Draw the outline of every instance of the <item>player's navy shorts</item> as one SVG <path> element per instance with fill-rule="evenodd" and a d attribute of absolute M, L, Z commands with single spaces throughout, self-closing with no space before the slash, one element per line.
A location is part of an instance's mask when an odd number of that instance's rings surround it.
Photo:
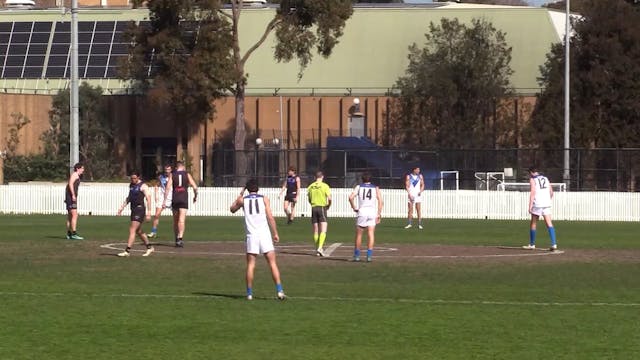
<path fill-rule="evenodd" d="M 131 221 L 141 222 L 140 223 L 144 222 L 146 213 L 145 208 L 144 206 L 140 205 L 131 209 Z"/>
<path fill-rule="evenodd" d="M 287 193 L 285 196 L 284 200 L 290 202 L 296 202 L 296 193 Z"/>
<path fill-rule="evenodd" d="M 184 209 L 188 209 L 188 194 L 185 190 L 184 192 L 180 192 L 178 193 L 174 192 L 172 199 L 172 205 L 171 205 L 173 210 Z"/>
<path fill-rule="evenodd" d="M 66 199 L 65 200 L 66 208 L 69 212 L 69 210 L 77 209 L 77 201 L 73 201 L 69 198 L 68 198 Z"/>

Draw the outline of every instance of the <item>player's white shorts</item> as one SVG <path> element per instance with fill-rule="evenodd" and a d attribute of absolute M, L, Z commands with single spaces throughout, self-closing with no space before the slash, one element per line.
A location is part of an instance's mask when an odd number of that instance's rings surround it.
<path fill-rule="evenodd" d="M 377 220 L 376 216 L 365 215 L 365 216 L 358 215 L 356 219 L 356 225 L 363 228 L 368 227 L 376 226 L 376 220 Z"/>
<path fill-rule="evenodd" d="M 538 216 L 551 215 L 551 207 L 533 207 L 531 211 L 532 214 Z"/>
<path fill-rule="evenodd" d="M 410 195 L 413 197 L 413 201 L 411 197 L 408 197 L 408 202 L 413 203 L 420 203 L 422 202 L 422 198 L 420 193 L 416 192 L 412 192 Z"/>
<path fill-rule="evenodd" d="M 272 239 L 270 234 L 266 234 L 262 235 L 246 235 L 246 248 L 247 248 L 246 252 L 250 254 L 262 254 L 267 253 L 271 251 L 274 251 L 274 247 Z"/>

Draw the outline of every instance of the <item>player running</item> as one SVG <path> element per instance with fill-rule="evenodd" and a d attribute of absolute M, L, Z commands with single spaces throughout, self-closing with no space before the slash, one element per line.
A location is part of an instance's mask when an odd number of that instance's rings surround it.
<path fill-rule="evenodd" d="M 134 170 L 130 176 L 131 182 L 129 188 L 129 194 L 119 209 L 116 215 L 120 216 L 127 203 L 129 203 L 131 211 L 128 242 L 125 250 L 117 255 L 120 257 L 129 257 L 131 248 L 135 240 L 136 234 L 143 242 L 146 247 L 146 251 L 142 256 L 148 256 L 155 251 L 150 244 L 146 235 L 142 229 L 142 222 L 150 220 L 150 212 L 146 211 L 151 202 L 151 194 L 148 185 L 144 183 L 140 177 L 140 173 Z"/>

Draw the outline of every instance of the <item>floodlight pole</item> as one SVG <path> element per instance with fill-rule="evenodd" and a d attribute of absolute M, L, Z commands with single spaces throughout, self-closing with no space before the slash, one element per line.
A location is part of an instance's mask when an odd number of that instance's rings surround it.
<path fill-rule="evenodd" d="M 77 17 L 78 11 L 78 0 L 72 0 L 71 5 L 71 63 L 70 86 L 70 171 L 73 171 L 73 166 L 79 162 L 79 92 L 78 53 L 78 21 Z"/>
<path fill-rule="evenodd" d="M 563 180 L 568 190 L 570 186 L 570 110 L 570 28 L 571 30 L 570 21 L 570 0 L 566 0 L 565 36 L 565 93 L 564 116 L 564 163 Z"/>

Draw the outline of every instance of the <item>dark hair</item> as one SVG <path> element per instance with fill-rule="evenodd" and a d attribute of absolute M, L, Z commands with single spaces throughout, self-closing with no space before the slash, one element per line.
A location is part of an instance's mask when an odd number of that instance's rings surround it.
<path fill-rule="evenodd" d="M 138 178 L 142 178 L 141 177 L 140 171 L 136 170 L 132 170 L 130 173 L 130 176 L 133 176 L 134 175 L 138 177 Z"/>
<path fill-rule="evenodd" d="M 81 163 L 79 162 L 77 163 L 73 166 L 74 171 L 75 171 L 85 166 Z"/>
<path fill-rule="evenodd" d="M 366 172 L 361 175 L 361 177 L 363 182 L 366 183 L 370 182 L 371 180 L 371 175 L 367 172 Z"/>
<path fill-rule="evenodd" d="M 294 166 L 290 166 L 288 169 L 288 171 L 291 171 L 296 172 L 296 168 Z"/>
<path fill-rule="evenodd" d="M 176 161 L 175 166 L 175 167 L 184 166 L 184 162 L 182 161 Z"/>
<path fill-rule="evenodd" d="M 528 168 L 528 172 L 533 173 L 538 172 L 538 170 L 536 166 L 532 166 Z"/>
<path fill-rule="evenodd" d="M 414 166 L 414 168 L 413 166 L 411 170 L 413 171 L 420 168 L 419 166 Z"/>
<path fill-rule="evenodd" d="M 245 186 L 246 189 L 250 192 L 257 192 L 259 189 L 257 182 L 255 179 L 251 179 L 249 180 L 248 180 Z"/>
<path fill-rule="evenodd" d="M 324 175 L 322 171 L 317 171 L 315 175 L 317 179 L 318 178 L 323 177 Z"/>

